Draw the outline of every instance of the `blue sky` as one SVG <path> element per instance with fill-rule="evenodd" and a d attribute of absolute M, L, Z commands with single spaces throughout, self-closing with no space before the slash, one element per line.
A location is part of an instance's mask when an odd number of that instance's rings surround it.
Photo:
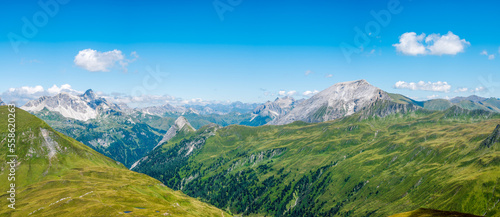
<path fill-rule="evenodd" d="M 462 1 L 388 0 L 374 1 L 344 0 L 336 1 L 292 0 L 284 2 L 272 2 L 260 0 L 122 1 L 41 0 L 49 9 L 35 1 L 19 0 L 5 0 L 0 11 L 0 53 L 1 63 L 0 98 L 17 101 L 42 94 L 55 92 L 67 83 L 72 90 L 83 91 L 90 88 L 107 95 L 120 97 L 146 95 L 167 100 L 188 100 L 195 99 L 225 101 L 261 102 L 274 99 L 282 93 L 301 99 L 306 91 L 320 91 L 338 82 L 363 79 L 386 91 L 399 93 L 421 100 L 437 97 L 450 97 L 476 94 L 487 97 L 500 97 L 500 18 L 497 14 L 500 4 L 495 1 Z M 346 47 L 350 47 L 351 55 L 346 54 Z"/>

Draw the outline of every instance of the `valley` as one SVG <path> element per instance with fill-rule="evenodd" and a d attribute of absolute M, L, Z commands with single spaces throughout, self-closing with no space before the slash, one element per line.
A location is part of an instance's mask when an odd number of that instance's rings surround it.
<path fill-rule="evenodd" d="M 0 216 L 120 216 L 127 213 L 136 216 L 178 215 L 183 216 L 223 216 L 228 214 L 223 211 L 167 187 L 160 182 L 146 175 L 130 171 L 120 163 L 102 155 L 88 147 L 54 130 L 41 120 L 19 108 L 15 113 L 17 121 L 16 152 L 17 158 L 15 175 L 16 195 L 15 209 L 5 208 L 0 209 Z M 0 200 L 1 207 L 7 207 L 8 200 L 7 177 L 9 172 L 6 155 L 2 155 L 0 167 Z M 0 106 L 0 123 L 6 123 L 7 106 Z M 3 139 L 0 143 L 0 153 L 7 153 L 7 140 Z M 5 126 L 1 126 L 0 134 L 4 135 L 8 132 Z"/>

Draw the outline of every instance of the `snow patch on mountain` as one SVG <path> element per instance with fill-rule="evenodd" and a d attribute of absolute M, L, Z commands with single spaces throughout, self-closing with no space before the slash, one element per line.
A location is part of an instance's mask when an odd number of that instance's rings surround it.
<path fill-rule="evenodd" d="M 86 121 L 90 119 L 95 119 L 99 113 L 107 111 L 111 109 L 116 110 L 121 110 L 116 104 L 109 103 L 103 98 L 98 97 L 92 90 L 87 90 L 84 94 L 80 95 L 73 95 L 69 93 L 63 92 L 57 95 L 51 97 L 47 96 L 40 97 L 39 99 L 30 101 L 25 105 L 20 108 L 30 112 L 38 112 L 44 109 L 48 109 L 50 111 L 58 112 L 63 116 L 68 118 L 72 118 L 77 120 Z"/>

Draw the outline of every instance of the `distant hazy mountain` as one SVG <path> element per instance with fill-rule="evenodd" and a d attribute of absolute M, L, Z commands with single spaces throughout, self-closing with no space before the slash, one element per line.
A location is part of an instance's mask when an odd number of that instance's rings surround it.
<path fill-rule="evenodd" d="M 460 103 L 460 102 L 465 100 L 475 102 L 477 102 L 475 103 L 480 102 L 486 100 L 486 98 L 481 97 L 474 95 L 470 95 L 472 96 L 464 97 L 456 97 L 451 99 L 450 102 L 455 103 Z"/>
<path fill-rule="evenodd" d="M 273 102 L 269 101 L 260 106 L 255 109 L 254 108 L 253 114 L 255 114 L 261 116 L 266 116 L 272 118 L 273 120 L 282 116 L 286 114 L 293 109 L 296 104 L 296 100 L 292 97 L 286 96 L 287 97 L 277 98 Z"/>
<path fill-rule="evenodd" d="M 370 84 L 365 80 L 338 83 L 316 94 L 298 105 L 285 115 L 271 122 L 272 125 L 282 125 L 294 122 L 294 121 L 317 122 L 321 122 L 335 119 L 351 115 L 378 100 L 391 100 L 388 94 L 376 87 Z"/>
<path fill-rule="evenodd" d="M 165 105 L 158 106 L 154 106 L 137 109 L 138 110 L 144 113 L 154 115 L 163 116 L 167 114 L 182 114 L 190 110 L 186 108 L 179 106 L 174 106 L 169 104 L 165 104 Z"/>
<path fill-rule="evenodd" d="M 278 118 L 283 116 L 289 112 L 300 102 L 289 96 L 286 96 L 281 98 L 277 98 L 273 101 L 269 101 L 257 107 L 252 111 L 251 115 L 252 115 L 250 120 L 245 121 L 240 124 L 244 125 L 253 126 L 258 126 L 266 124 Z"/>
<path fill-rule="evenodd" d="M 444 99 L 434 99 L 426 101 L 416 101 L 408 98 L 399 94 L 390 94 L 392 99 L 401 103 L 410 103 L 428 110 L 437 110 L 441 111 L 452 107 L 453 106 L 457 106 L 465 109 L 472 110 L 481 110 L 495 112 L 500 113 L 500 100 L 496 98 L 485 98 L 473 95 L 466 97 L 456 97 L 450 100 Z"/>
<path fill-rule="evenodd" d="M 142 108 L 135 109 L 148 114 L 163 116 L 174 115 L 183 115 L 187 113 L 192 113 L 200 115 L 212 115 L 210 114 L 225 115 L 231 113 L 249 113 L 258 106 L 261 105 L 256 103 L 250 103 L 235 102 L 228 104 L 220 104 L 220 103 L 201 105 L 195 105 L 187 104 L 183 106 L 177 106 L 169 104 L 158 106 L 153 106 Z"/>
<path fill-rule="evenodd" d="M 1 99 L 0 97 L 0 106 L 5 105 L 6 105 Z"/>
<path fill-rule="evenodd" d="M 203 105 L 185 105 L 186 108 L 190 108 L 197 113 L 203 115 L 211 114 L 215 114 L 222 115 L 232 113 L 248 113 L 252 112 L 255 108 L 262 104 L 258 103 L 244 103 L 237 101 L 239 102 L 235 102 L 228 104 L 223 104 L 219 103 Z"/>
<path fill-rule="evenodd" d="M 119 111 L 120 107 L 116 104 L 107 102 L 104 98 L 99 97 L 90 89 L 81 95 L 73 95 L 69 93 L 61 93 L 55 96 L 45 96 L 41 97 L 37 100 L 32 100 L 20 108 L 30 112 L 37 112 L 42 110 L 45 108 L 51 111 L 59 112 L 64 117 L 85 121 L 96 118 L 100 114 L 112 110 Z"/>

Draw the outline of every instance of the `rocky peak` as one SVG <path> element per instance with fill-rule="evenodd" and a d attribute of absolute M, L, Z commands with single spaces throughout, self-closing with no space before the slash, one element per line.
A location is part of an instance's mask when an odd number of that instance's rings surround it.
<path fill-rule="evenodd" d="M 159 146 L 167 142 L 174 137 L 180 132 L 192 131 L 196 131 L 196 129 L 192 127 L 186 118 L 182 116 L 181 116 L 177 118 L 174 124 L 174 125 L 171 126 L 163 137 L 161 141 L 154 147 L 154 149 Z"/>
<path fill-rule="evenodd" d="M 378 100 L 391 100 L 388 94 L 367 82 L 365 79 L 352 81 L 338 83 L 316 94 L 310 98 L 300 103 L 287 114 L 269 123 L 279 125 L 291 123 L 295 121 L 316 122 L 320 122 L 332 120 L 350 115 L 361 110 L 370 104 Z"/>
<path fill-rule="evenodd" d="M 92 89 L 88 89 L 83 95 L 81 95 L 82 98 L 88 101 L 93 101 L 97 99 L 98 97 L 94 92 Z"/>
<path fill-rule="evenodd" d="M 183 116 L 181 116 L 177 118 L 175 122 L 175 125 L 179 131 L 180 130 L 182 129 L 186 126 L 187 126 L 189 130 L 195 131 L 195 130 L 190 124 L 187 119 Z"/>
<path fill-rule="evenodd" d="M 495 143 L 500 142 L 500 124 L 498 124 L 491 134 L 480 144 L 480 148 L 491 148 Z"/>

